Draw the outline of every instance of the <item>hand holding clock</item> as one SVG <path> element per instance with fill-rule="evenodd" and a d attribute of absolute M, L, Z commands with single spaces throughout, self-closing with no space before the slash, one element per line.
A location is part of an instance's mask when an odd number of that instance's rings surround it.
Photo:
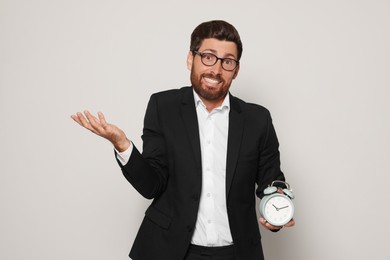
<path fill-rule="evenodd" d="M 269 230 L 275 231 L 279 230 L 284 227 L 293 227 L 295 224 L 295 220 L 293 219 L 291 219 L 288 223 L 283 226 L 275 226 L 266 221 L 263 217 L 260 217 L 259 220 L 263 227 Z"/>
<path fill-rule="evenodd" d="M 271 230 L 275 231 L 280 230 L 283 226 L 275 226 L 266 221 L 263 217 L 260 217 L 259 220 L 263 227 L 269 230 Z M 284 225 L 286 227 L 293 227 L 295 224 L 295 220 L 293 219 L 291 219 L 288 223 Z M 287 205 L 282 207 L 278 207 L 273 204 L 272 205 L 275 209 L 277 211 L 290 207 Z M 279 191 L 277 192 L 282 192 L 280 191 Z"/>
<path fill-rule="evenodd" d="M 295 220 L 293 219 L 294 209 L 295 208 L 292 199 L 294 199 L 294 195 L 291 190 L 289 184 L 283 181 L 274 180 L 271 185 L 267 187 L 264 191 L 264 197 L 262 198 L 259 206 L 260 214 L 259 222 L 261 223 L 263 227 L 272 231 L 280 230 L 283 226 L 290 227 L 295 226 Z M 274 185 L 276 183 L 282 183 L 287 187 L 283 189 Z"/>

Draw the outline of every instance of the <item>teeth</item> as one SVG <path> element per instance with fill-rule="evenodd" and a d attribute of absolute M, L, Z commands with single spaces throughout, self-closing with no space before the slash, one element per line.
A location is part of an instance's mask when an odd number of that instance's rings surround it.
<path fill-rule="evenodd" d="M 205 81 L 212 84 L 217 84 L 220 82 L 218 80 L 210 78 L 204 78 Z"/>

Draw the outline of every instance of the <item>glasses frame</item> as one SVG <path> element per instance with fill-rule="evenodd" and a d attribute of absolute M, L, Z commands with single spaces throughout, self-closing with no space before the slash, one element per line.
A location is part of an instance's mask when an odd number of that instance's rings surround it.
<path fill-rule="evenodd" d="M 240 62 L 237 60 L 230 58 L 221 58 L 212 53 L 207 53 L 196 51 L 192 51 L 194 55 L 198 54 L 201 58 L 201 61 L 204 65 L 209 67 L 214 66 L 220 59 L 221 61 L 221 65 L 224 70 L 229 71 L 234 71 L 238 66 Z M 206 64 L 204 63 L 203 58 L 205 54 L 214 56 L 216 59 L 214 64 Z M 230 60 L 235 62 L 236 64 L 236 66 L 232 69 L 228 69 L 224 68 L 224 64 L 223 66 L 225 60 Z"/>

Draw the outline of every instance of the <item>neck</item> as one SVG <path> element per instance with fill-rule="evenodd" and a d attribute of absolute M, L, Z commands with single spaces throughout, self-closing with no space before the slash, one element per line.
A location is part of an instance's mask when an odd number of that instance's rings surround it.
<path fill-rule="evenodd" d="M 224 99 L 226 96 L 225 97 L 215 100 L 207 100 L 201 97 L 200 98 L 206 107 L 206 108 L 208 111 L 209 112 L 213 111 L 216 108 L 221 106 L 224 100 Z"/>

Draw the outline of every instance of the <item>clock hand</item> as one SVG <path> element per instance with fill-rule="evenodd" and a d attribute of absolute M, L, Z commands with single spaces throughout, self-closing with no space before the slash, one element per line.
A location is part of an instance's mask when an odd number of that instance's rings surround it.
<path fill-rule="evenodd" d="M 282 207 L 277 210 L 279 210 L 290 207 L 288 205 L 283 207 Z"/>
<path fill-rule="evenodd" d="M 278 211 L 279 211 L 279 207 L 278 209 L 273 203 L 272 206 Z"/>

